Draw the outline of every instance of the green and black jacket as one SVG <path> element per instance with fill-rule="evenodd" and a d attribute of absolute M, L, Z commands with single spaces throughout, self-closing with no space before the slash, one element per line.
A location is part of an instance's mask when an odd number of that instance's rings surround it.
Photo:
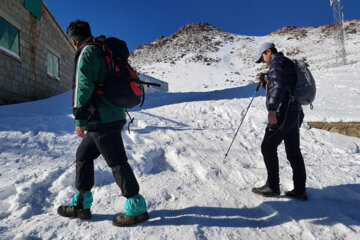
<path fill-rule="evenodd" d="M 89 37 L 79 42 L 79 48 L 76 53 L 74 61 L 75 69 L 73 80 L 73 111 L 76 126 L 82 126 L 87 127 L 90 121 L 98 121 L 102 127 L 103 126 L 111 124 L 115 124 L 118 122 L 123 124 L 126 120 L 125 109 L 114 105 L 109 102 L 102 96 L 96 94 L 95 89 L 99 83 L 104 83 L 107 75 L 108 69 L 104 56 L 102 55 L 103 51 L 99 46 L 93 45 L 85 45 L 86 43 L 93 42 L 93 37 Z M 91 114 L 90 109 L 96 109 L 96 111 Z"/>

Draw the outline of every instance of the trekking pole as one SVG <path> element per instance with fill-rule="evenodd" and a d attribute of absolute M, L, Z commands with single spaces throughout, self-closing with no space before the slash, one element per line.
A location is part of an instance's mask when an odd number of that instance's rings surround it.
<path fill-rule="evenodd" d="M 257 91 L 258 91 L 261 84 L 261 83 L 260 81 L 256 89 L 257 90 L 255 90 L 249 105 L 248 106 L 245 113 L 237 130 L 227 151 L 225 155 L 224 161 L 228 155 L 228 154 L 237 135 L 243 122 L 248 111 L 252 103 L 254 98 L 256 95 Z"/>

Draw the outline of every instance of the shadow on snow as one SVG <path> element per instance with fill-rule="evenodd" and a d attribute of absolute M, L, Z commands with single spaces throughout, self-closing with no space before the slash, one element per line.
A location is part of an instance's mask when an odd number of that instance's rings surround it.
<path fill-rule="evenodd" d="M 245 86 L 212 91 L 204 92 L 195 92 L 163 93 L 153 93 L 146 95 L 145 103 L 141 108 L 137 107 L 131 110 L 136 111 L 142 109 L 149 109 L 169 105 L 187 102 L 207 101 L 226 100 L 234 99 L 239 98 L 250 98 L 252 97 L 257 86 L 257 84 L 254 84 Z M 261 87 L 257 94 L 259 96 L 265 96 L 265 92 Z"/>
<path fill-rule="evenodd" d="M 276 198 L 264 198 L 264 200 L 275 199 L 270 201 L 265 201 L 256 207 L 250 208 L 245 207 L 241 208 L 201 207 L 195 206 L 182 209 L 170 210 L 156 210 L 150 211 L 150 220 L 141 225 L 145 227 L 164 226 L 173 225 L 177 226 L 186 225 L 197 225 L 201 227 L 215 227 L 262 228 L 271 227 L 294 221 L 308 220 L 313 224 L 320 225 L 333 226 L 340 223 L 353 230 L 351 226 L 360 226 L 360 216 L 357 211 L 360 203 L 360 184 L 348 184 L 346 185 L 330 186 L 322 189 L 308 188 L 309 201 L 303 202 L 296 200 L 289 199 L 289 201 L 276 200 Z M 106 221 L 111 221 L 114 216 L 113 214 L 93 214 L 91 221 L 95 222 Z M 261 198 L 261 196 L 253 195 L 254 198 Z"/>
<path fill-rule="evenodd" d="M 63 94 L 47 99 L 19 104 L 0 106 L 0 131 L 18 131 L 25 132 L 32 131 L 36 134 L 41 131 L 52 132 L 59 134 L 74 133 L 74 121 L 71 117 L 71 90 Z M 246 86 L 206 92 L 191 92 L 169 93 L 154 93 L 146 95 L 145 103 L 143 107 L 135 107 L 130 111 L 137 111 L 143 109 L 149 109 L 169 105 L 187 102 L 202 101 L 211 101 L 241 98 L 251 98 L 256 88 L 256 84 Z M 179 127 L 184 130 L 188 127 L 180 122 L 176 122 Z M 261 89 L 257 94 L 262 96 L 266 93 Z M 175 123 L 172 119 L 163 119 L 171 122 Z M 153 129 L 148 129 L 143 132 L 151 131 Z M 162 118 L 154 115 L 153 117 Z"/>
<path fill-rule="evenodd" d="M 174 210 L 154 210 L 150 212 L 150 221 L 144 225 L 151 227 L 155 226 L 178 225 L 197 225 L 207 227 L 257 227 L 262 228 L 275 226 L 294 221 L 307 220 L 314 224 L 332 226 L 339 223 L 343 224 L 348 227 L 355 226 L 360 226 L 360 216 L 357 211 L 360 206 L 360 184 L 347 184 L 349 185 L 330 186 L 322 189 L 308 188 L 309 201 L 303 202 L 296 200 L 289 199 L 289 201 L 276 201 L 276 199 L 269 201 L 265 201 L 256 207 L 250 208 L 232 208 L 210 207 L 199 207 L 197 206 Z M 252 197 L 257 198 L 262 196 L 255 195 Z"/>

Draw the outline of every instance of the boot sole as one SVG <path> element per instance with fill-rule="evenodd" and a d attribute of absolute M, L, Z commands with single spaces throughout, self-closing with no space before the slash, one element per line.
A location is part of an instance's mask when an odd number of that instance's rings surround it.
<path fill-rule="evenodd" d="M 280 194 L 266 194 L 254 192 L 255 194 L 265 197 L 280 197 Z"/>
<path fill-rule="evenodd" d="M 83 220 L 87 220 L 91 219 L 92 216 L 86 217 L 71 216 L 69 216 L 63 215 L 59 213 L 57 214 L 63 217 L 65 217 L 71 219 L 76 219 L 77 218 Z"/>
<path fill-rule="evenodd" d="M 114 226 L 121 227 L 127 227 L 139 224 L 145 222 L 150 218 L 148 214 L 147 213 L 146 217 L 143 218 L 143 219 L 133 222 L 135 223 L 129 224 L 123 224 L 112 221 L 112 223 Z"/>
<path fill-rule="evenodd" d="M 297 197 L 286 195 L 286 197 L 300 201 L 308 201 L 308 197 Z"/>
<path fill-rule="evenodd" d="M 279 197 L 280 195 L 280 193 L 263 193 L 252 190 L 252 192 L 258 195 L 265 197 Z"/>
<path fill-rule="evenodd" d="M 71 215 L 73 216 L 69 216 L 63 213 L 58 209 L 57 212 L 59 216 L 60 214 L 60 216 L 72 219 L 78 218 L 82 220 L 88 220 L 92 217 L 91 213 L 90 216 L 86 216 L 80 217 L 77 215 L 75 216 Z"/>

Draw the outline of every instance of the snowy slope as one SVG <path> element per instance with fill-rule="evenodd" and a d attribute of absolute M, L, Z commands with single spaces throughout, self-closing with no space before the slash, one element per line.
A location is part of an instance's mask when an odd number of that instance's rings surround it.
<path fill-rule="evenodd" d="M 204 91 L 242 86 L 254 80 L 256 73 L 263 68 L 254 62 L 258 46 L 265 41 L 273 41 L 278 49 L 291 58 L 301 59 L 305 58 L 313 70 L 336 66 L 337 62 L 334 56 L 336 48 L 335 43 L 335 37 L 332 32 L 334 25 L 326 25 L 315 27 L 299 28 L 287 26 L 264 37 L 258 37 L 246 36 L 228 33 L 209 24 L 203 23 L 191 23 L 181 28 L 173 34 L 167 37 L 162 37 L 151 43 L 139 47 L 132 53 L 130 60 L 133 66 L 139 71 L 162 80 L 169 82 L 169 89 L 174 92 L 195 90 Z M 360 27 L 360 19 L 345 22 L 347 59 L 349 63 L 360 61 L 360 41 L 359 37 Z"/>
<path fill-rule="evenodd" d="M 70 92 L 49 99 L 28 103 L 0 107 L 0 239 L 328 239 L 360 239 L 360 139 L 308 128 L 306 122 L 320 120 L 335 121 L 359 121 L 360 83 L 360 63 L 339 67 L 332 66 L 313 57 L 313 72 L 318 84 L 318 93 L 313 112 L 305 108 L 305 122 L 301 128 L 301 145 L 307 168 L 308 203 L 282 198 L 263 198 L 251 193 L 251 187 L 263 185 L 266 173 L 260 150 L 260 146 L 266 122 L 265 99 L 263 89 L 257 95 L 226 161 L 224 155 L 239 124 L 256 86 L 243 82 L 224 82 L 224 75 L 227 71 L 240 72 L 230 76 L 253 80 L 258 66 L 248 67 L 253 63 L 237 59 L 240 50 L 235 40 L 233 47 L 227 43 L 228 50 L 234 48 L 234 54 L 224 54 L 226 50 L 203 54 L 221 61 L 207 65 L 202 62 L 186 62 L 180 59 L 174 64 L 162 62 L 142 65 L 144 69 L 150 69 L 159 75 L 162 70 L 171 84 L 178 86 L 169 93 L 148 95 L 145 107 L 131 111 L 136 120 L 131 133 L 123 132 L 128 157 L 141 186 L 141 192 L 147 200 L 151 218 L 147 223 L 129 228 L 121 229 L 110 225 L 113 215 L 123 212 L 124 199 L 114 181 L 110 170 L 102 158 L 97 159 L 95 166 L 95 177 L 93 217 L 90 221 L 70 220 L 56 215 L 56 207 L 68 202 L 76 190 L 74 186 L 75 170 L 74 161 L 76 149 L 81 140 L 75 135 L 70 103 L 72 98 Z M 286 160 L 284 146 L 279 147 L 281 191 L 292 189 L 292 178 L 290 165 Z M 282 38 L 275 34 L 267 37 L 251 37 L 254 41 L 243 51 L 249 51 L 265 39 Z M 198 77 L 194 79 L 182 78 L 183 74 L 191 73 Z M 327 59 L 327 52 L 318 51 L 319 59 Z M 354 43 L 360 39 L 353 36 Z M 243 67 L 236 69 L 232 64 Z"/>

